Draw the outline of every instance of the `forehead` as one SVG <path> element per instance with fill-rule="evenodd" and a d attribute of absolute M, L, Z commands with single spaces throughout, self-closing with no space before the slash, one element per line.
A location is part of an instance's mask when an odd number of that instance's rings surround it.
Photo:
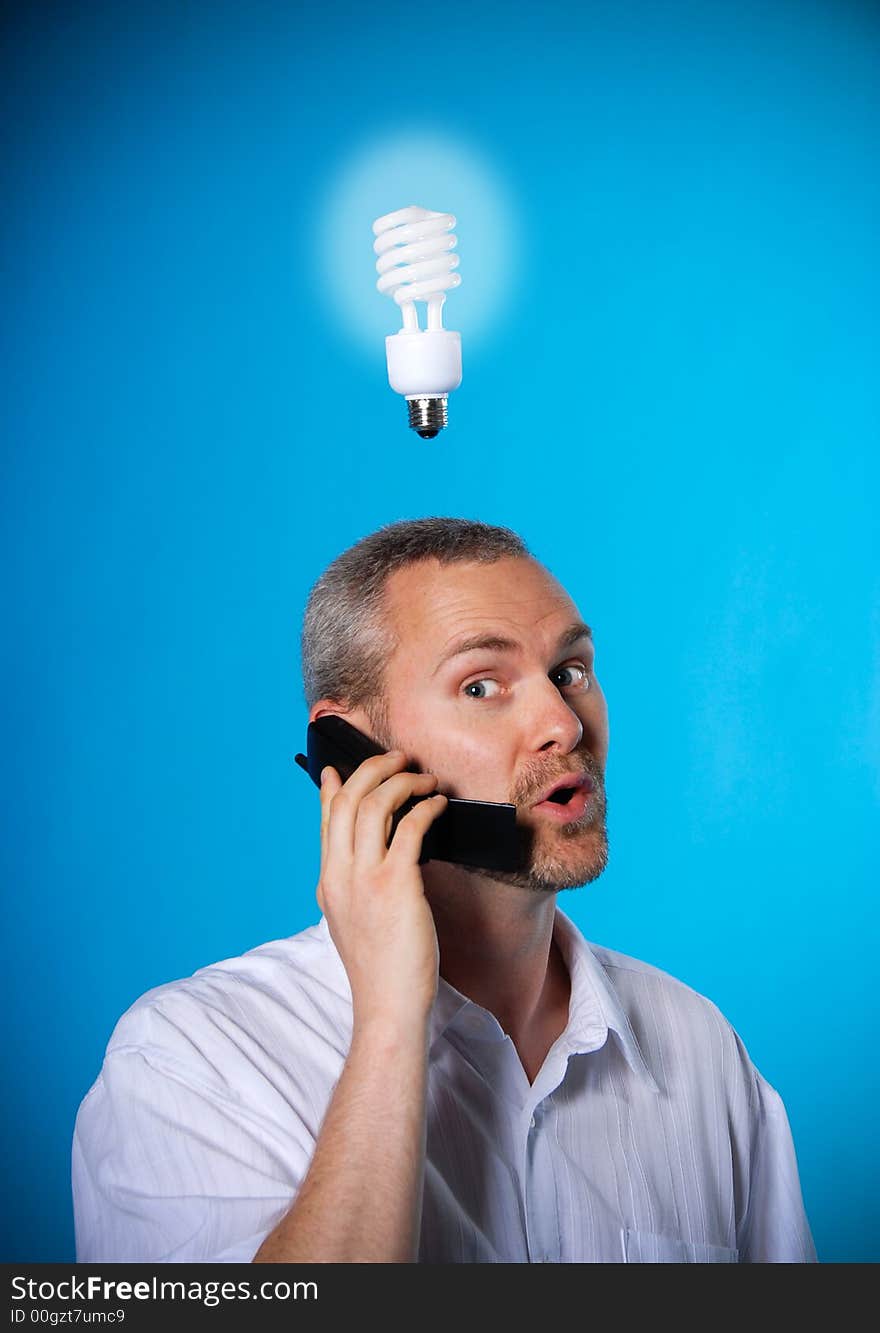
<path fill-rule="evenodd" d="M 447 646 L 462 635 L 496 630 L 505 636 L 518 639 L 526 646 L 553 641 L 560 631 L 579 618 L 578 609 L 565 590 L 543 566 L 531 558 L 505 558 L 491 563 L 459 562 L 443 565 L 432 559 L 394 571 L 386 586 L 386 611 L 398 644 L 398 652 L 414 651 L 439 657 Z"/>

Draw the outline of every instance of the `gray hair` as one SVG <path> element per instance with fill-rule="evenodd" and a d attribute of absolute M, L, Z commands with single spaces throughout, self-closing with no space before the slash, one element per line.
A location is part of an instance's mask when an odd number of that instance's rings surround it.
<path fill-rule="evenodd" d="M 310 592 L 304 617 L 301 642 L 304 691 L 309 710 L 320 699 L 330 699 L 350 707 L 363 707 L 376 722 L 378 731 L 384 730 L 384 671 L 397 643 L 382 615 L 386 581 L 398 569 L 434 558 L 442 564 L 470 561 L 492 563 L 504 558 L 531 558 L 523 539 L 509 529 L 461 518 L 429 517 L 390 523 L 363 538 L 336 558 L 320 577 Z"/>

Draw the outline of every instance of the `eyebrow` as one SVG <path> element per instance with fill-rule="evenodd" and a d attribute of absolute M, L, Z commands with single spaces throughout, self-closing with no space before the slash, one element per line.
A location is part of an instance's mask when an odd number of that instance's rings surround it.
<path fill-rule="evenodd" d="M 479 649 L 496 652 L 521 652 L 522 645 L 517 641 L 494 634 L 477 634 L 455 642 L 438 662 L 434 670 L 434 675 L 447 662 L 454 657 Z M 585 622 L 576 622 L 564 630 L 557 641 L 555 655 L 559 655 L 583 639 L 593 640 L 593 631 Z"/>

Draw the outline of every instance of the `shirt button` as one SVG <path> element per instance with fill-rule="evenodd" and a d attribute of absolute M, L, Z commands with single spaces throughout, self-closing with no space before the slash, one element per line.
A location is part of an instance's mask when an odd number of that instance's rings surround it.
<path fill-rule="evenodd" d="M 536 1119 L 533 1113 L 530 1119 L 530 1128 L 534 1129 L 536 1126 Z"/>

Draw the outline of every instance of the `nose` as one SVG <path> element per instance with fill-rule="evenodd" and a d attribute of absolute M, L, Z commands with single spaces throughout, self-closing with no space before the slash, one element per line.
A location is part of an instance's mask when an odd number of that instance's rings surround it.
<path fill-rule="evenodd" d="M 531 730 L 531 749 L 537 752 L 557 750 L 561 753 L 568 754 L 578 746 L 583 736 L 583 722 L 566 702 L 554 684 L 549 679 L 541 687 L 540 699 L 533 704 L 532 715 L 535 722 Z"/>

